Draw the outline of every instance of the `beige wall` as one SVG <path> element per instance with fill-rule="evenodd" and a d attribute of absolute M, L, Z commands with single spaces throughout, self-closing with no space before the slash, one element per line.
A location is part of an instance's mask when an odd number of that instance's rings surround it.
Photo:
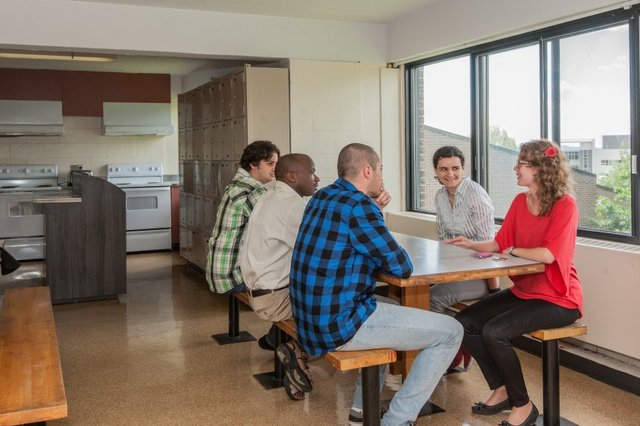
<path fill-rule="evenodd" d="M 400 83 L 398 70 L 386 69 L 385 64 L 368 64 L 343 62 L 298 60 L 292 59 L 290 65 L 291 151 L 307 153 L 314 159 L 321 186 L 329 185 L 337 178 L 336 163 L 339 151 L 346 145 L 353 142 L 368 144 L 381 154 L 384 165 L 385 186 L 394 198 L 388 210 L 400 210 L 401 190 L 400 126 L 399 101 Z M 384 113 L 381 107 L 384 99 Z"/>
<path fill-rule="evenodd" d="M 435 2 L 418 11 L 401 17 L 387 25 L 387 62 L 404 62 L 445 52 L 471 45 L 489 41 L 589 15 L 621 7 L 628 2 L 617 0 L 586 0 L 574 1 L 540 0 L 533 1 L 523 0 L 449 0 Z"/>
<path fill-rule="evenodd" d="M 28 49 L 35 46 L 44 46 L 49 50 L 99 51 L 104 50 L 135 54 L 139 53 L 157 56 L 209 56 L 269 58 L 294 58 L 374 62 L 385 62 L 386 28 L 383 24 L 362 23 L 214 12 L 209 11 L 63 0 L 2 0 L 0 4 L 0 47 Z"/>
<path fill-rule="evenodd" d="M 93 170 L 94 174 L 102 176 L 106 175 L 106 164 L 121 162 L 165 162 L 166 152 L 165 145 L 169 144 L 170 137 L 147 136 L 139 137 L 123 137 L 101 136 L 102 119 L 98 117 L 64 117 L 64 136 L 44 136 L 0 138 L 0 164 L 41 164 L 54 163 L 59 167 L 59 181 L 66 181 L 70 164 L 82 164 L 85 169 Z M 165 174 L 175 174 L 168 170 L 165 166 Z"/>
<path fill-rule="evenodd" d="M 336 165 L 337 155 L 344 146 L 352 142 L 366 143 L 380 152 L 380 79 L 379 75 L 380 65 L 340 62 L 297 60 L 290 60 L 291 152 L 302 152 L 312 156 L 316 164 L 317 173 L 321 180 L 321 185 L 327 185 L 337 178 Z"/>

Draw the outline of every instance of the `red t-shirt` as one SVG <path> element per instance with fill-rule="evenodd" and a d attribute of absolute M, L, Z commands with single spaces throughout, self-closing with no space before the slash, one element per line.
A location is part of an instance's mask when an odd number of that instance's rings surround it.
<path fill-rule="evenodd" d="M 516 196 L 509 209 L 502 225 L 495 238 L 501 252 L 509 247 L 524 248 L 546 247 L 553 255 L 556 261 L 545 266 L 545 272 L 510 277 L 514 284 L 511 290 L 514 295 L 522 299 L 542 299 L 569 309 L 579 309 L 582 316 L 583 297 L 580 283 L 573 262 L 577 234 L 578 214 L 577 205 L 573 197 L 565 195 L 555 203 L 549 216 L 535 216 L 527 209 L 526 193 L 521 193 Z"/>

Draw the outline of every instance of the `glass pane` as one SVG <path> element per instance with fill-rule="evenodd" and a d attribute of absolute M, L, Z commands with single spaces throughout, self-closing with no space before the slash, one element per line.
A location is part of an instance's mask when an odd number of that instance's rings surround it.
<path fill-rule="evenodd" d="M 488 191 L 494 204 L 496 218 L 504 217 L 515 195 L 524 189 L 517 186 L 513 166 L 516 162 L 519 144 L 540 137 L 540 127 L 539 50 L 538 45 L 534 45 L 487 55 L 487 80 L 488 128 L 489 150 Z"/>
<path fill-rule="evenodd" d="M 416 90 L 416 100 L 413 113 L 415 126 L 414 131 L 416 145 L 415 149 L 417 174 L 414 178 L 417 184 L 414 209 L 434 212 L 434 196 L 440 185 L 434 178 L 434 171 L 432 163 L 432 157 L 435 150 L 444 145 L 453 145 L 459 147 L 465 155 L 467 161 L 470 161 L 470 65 L 468 56 L 425 65 L 414 69 L 414 86 Z M 466 166 L 465 175 L 469 176 L 471 168 Z"/>
<path fill-rule="evenodd" d="M 574 172 L 575 190 L 580 210 L 579 227 L 593 230 L 606 231 L 630 235 L 631 229 L 630 120 L 630 97 L 628 43 L 628 25 L 625 24 L 558 40 L 560 92 L 560 136 L 563 150 L 570 160 Z"/>

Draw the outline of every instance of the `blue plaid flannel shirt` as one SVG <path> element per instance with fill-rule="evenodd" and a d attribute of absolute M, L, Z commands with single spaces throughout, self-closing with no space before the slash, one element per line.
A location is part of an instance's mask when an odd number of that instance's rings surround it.
<path fill-rule="evenodd" d="M 412 273 L 412 265 L 407 253 L 395 240 L 386 226 L 380 209 L 370 197 L 359 191 L 349 182 L 340 178 L 332 184 L 316 192 L 306 207 L 293 252 L 290 279 L 290 293 L 299 342 L 307 353 L 315 356 L 328 352 L 350 340 L 376 308 L 374 294 L 377 272 L 381 271 L 389 275 L 406 278 Z"/>

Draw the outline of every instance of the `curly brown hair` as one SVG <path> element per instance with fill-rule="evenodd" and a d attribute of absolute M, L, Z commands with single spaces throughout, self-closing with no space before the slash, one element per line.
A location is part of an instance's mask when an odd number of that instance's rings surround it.
<path fill-rule="evenodd" d="M 520 146 L 519 160 L 528 162 L 538 170 L 534 177 L 534 181 L 538 186 L 538 195 L 540 202 L 540 216 L 548 216 L 555 202 L 567 194 L 572 195 L 573 181 L 571 175 L 571 169 L 564 154 L 555 142 L 548 140 L 539 139 L 528 141 Z"/>

